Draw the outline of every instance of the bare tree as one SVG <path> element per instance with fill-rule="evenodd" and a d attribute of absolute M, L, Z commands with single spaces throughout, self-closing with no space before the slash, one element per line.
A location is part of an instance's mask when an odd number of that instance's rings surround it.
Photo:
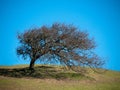
<path fill-rule="evenodd" d="M 45 26 L 40 27 L 42 28 L 36 28 L 30 29 L 26 31 L 23 33 L 18 34 L 18 36 L 17 36 L 20 43 L 20 46 L 17 47 L 17 55 L 19 55 L 26 59 L 29 57 L 30 61 L 30 64 L 29 69 L 33 69 L 34 68 L 34 64 L 36 60 L 39 60 L 43 62 L 48 62 L 59 63 L 64 66 L 66 66 L 71 69 L 80 71 L 78 70 L 80 69 L 74 69 L 80 66 L 82 67 L 84 66 L 88 66 L 94 68 L 94 67 L 97 68 L 101 66 L 103 64 L 101 60 L 93 51 L 96 46 L 94 40 L 90 38 L 89 37 L 88 33 L 80 30 L 75 27 L 76 26 L 63 24 L 58 23 L 54 23 L 51 27 Z"/>

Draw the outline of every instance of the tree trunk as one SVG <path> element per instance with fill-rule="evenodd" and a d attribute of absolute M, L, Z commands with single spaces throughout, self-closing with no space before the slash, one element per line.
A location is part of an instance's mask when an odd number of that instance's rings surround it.
<path fill-rule="evenodd" d="M 34 69 L 35 58 L 33 58 L 30 62 L 30 64 L 29 69 L 32 70 Z"/>

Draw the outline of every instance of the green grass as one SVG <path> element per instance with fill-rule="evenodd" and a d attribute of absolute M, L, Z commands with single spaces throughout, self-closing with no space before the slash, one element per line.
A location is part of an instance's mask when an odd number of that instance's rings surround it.
<path fill-rule="evenodd" d="M 28 69 L 28 65 L 19 65 L 17 66 L 1 66 L 0 69 L 0 90 L 120 90 L 120 72 L 112 71 L 106 71 L 105 73 L 99 74 L 94 72 L 89 69 L 86 69 L 90 72 L 86 74 L 85 75 L 73 72 L 73 71 L 61 69 L 63 68 L 60 66 L 38 66 L 38 64 L 35 68 L 35 71 L 31 73 Z"/>

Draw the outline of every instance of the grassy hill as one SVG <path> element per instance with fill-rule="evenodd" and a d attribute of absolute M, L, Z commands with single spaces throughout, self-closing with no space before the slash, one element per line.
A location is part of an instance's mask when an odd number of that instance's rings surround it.
<path fill-rule="evenodd" d="M 33 71 L 29 71 L 28 69 L 28 65 L 19 65 L 15 66 L 0 66 L 0 90 L 120 90 L 120 72 L 112 71 L 109 70 L 104 73 L 101 74 L 93 72 L 93 71 L 88 68 L 86 68 L 86 69 L 88 73 L 84 74 L 80 74 L 70 70 L 66 70 L 61 66 L 53 66 L 45 65 L 47 66 L 37 65 L 35 66 L 35 70 Z"/>

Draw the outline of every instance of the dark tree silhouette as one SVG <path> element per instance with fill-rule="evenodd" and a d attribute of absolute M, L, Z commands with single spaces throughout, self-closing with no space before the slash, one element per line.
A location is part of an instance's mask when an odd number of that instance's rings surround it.
<path fill-rule="evenodd" d="M 34 64 L 36 60 L 40 60 L 42 62 L 60 63 L 62 65 L 74 70 L 80 70 L 76 69 L 79 66 L 83 67 L 84 66 L 88 66 L 94 68 L 94 67 L 97 68 L 101 66 L 103 64 L 101 59 L 93 52 L 93 50 L 96 46 L 94 40 L 89 37 L 88 33 L 80 30 L 75 27 L 76 26 L 63 24 L 58 23 L 54 23 L 51 27 L 47 26 L 43 26 L 40 28 L 36 28 L 30 29 L 26 31 L 23 33 L 18 34 L 18 36 L 17 36 L 20 43 L 20 46 L 17 47 L 17 55 L 19 55 L 26 59 L 29 57 L 30 61 L 30 64 L 29 69 L 33 69 L 34 68 Z"/>

